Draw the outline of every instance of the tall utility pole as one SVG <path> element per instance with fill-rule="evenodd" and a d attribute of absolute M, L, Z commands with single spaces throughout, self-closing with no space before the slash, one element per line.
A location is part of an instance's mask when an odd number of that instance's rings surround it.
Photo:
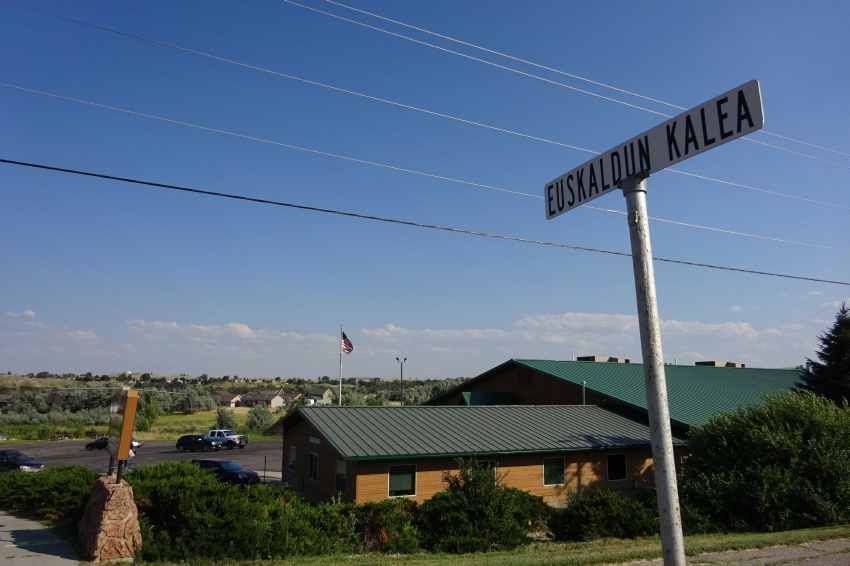
<path fill-rule="evenodd" d="M 403 383 L 404 371 L 404 365 L 408 359 L 405 357 L 401 358 L 396 356 L 395 360 L 399 363 L 400 367 L 400 375 L 401 397 L 401 405 L 404 406 L 404 387 Z"/>

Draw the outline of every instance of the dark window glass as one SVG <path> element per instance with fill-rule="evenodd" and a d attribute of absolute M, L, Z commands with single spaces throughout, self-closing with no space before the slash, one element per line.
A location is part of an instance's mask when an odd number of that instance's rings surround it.
<path fill-rule="evenodd" d="M 389 469 L 389 496 L 404 496 L 415 495 L 415 486 L 416 468 L 412 465 L 402 465 L 398 466 L 391 466 Z"/>
<path fill-rule="evenodd" d="M 626 457 L 622 454 L 615 455 L 609 455 L 607 459 L 608 480 L 612 480 L 613 481 L 626 479 L 627 475 Z"/>
<path fill-rule="evenodd" d="M 317 454 L 311 453 L 309 459 L 309 471 L 308 475 L 309 479 L 316 480 L 318 479 L 318 458 Z"/>
<path fill-rule="evenodd" d="M 565 473 L 564 458 L 548 458 L 544 460 L 544 485 L 560 485 L 565 483 Z"/>

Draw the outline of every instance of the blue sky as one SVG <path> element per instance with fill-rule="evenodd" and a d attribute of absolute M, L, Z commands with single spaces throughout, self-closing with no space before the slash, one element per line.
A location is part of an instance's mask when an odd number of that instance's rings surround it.
<path fill-rule="evenodd" d="M 348 375 L 393 375 L 395 354 L 407 354 L 412 375 L 472 375 L 510 357 L 563 357 L 594 353 L 639 356 L 631 265 L 627 259 L 479 239 L 131 187 L 3 166 L 0 171 L 4 234 L 0 248 L 0 370 L 143 371 L 255 375 L 336 375 L 336 328 L 343 323 L 357 348 L 345 361 Z M 66 15 L 346 88 L 601 151 L 660 122 L 661 118 L 439 52 L 270 0 L 243 4 L 219 2 L 44 2 L 34 14 L 21 3 L 5 4 L 0 30 L 5 82 L 284 142 L 536 194 L 547 180 L 586 160 L 586 154 L 418 114 L 153 46 L 58 20 L 53 15 Z M 750 79 L 761 80 L 767 129 L 850 153 L 850 77 L 846 72 L 848 6 L 839 2 L 749 4 L 501 2 L 395 2 L 358 0 L 354 5 L 564 70 L 689 107 Z M 551 223 L 545 220 L 542 201 L 424 178 L 199 131 L 0 88 L 0 156 L 363 212 L 627 251 L 628 233 L 620 216 L 580 209 Z M 843 205 L 827 208 L 665 173 L 650 178 L 649 208 L 655 216 L 822 244 L 829 248 L 788 245 L 657 224 L 652 227 L 656 255 L 849 280 L 847 230 L 850 159 L 801 145 L 787 146 L 830 162 L 818 161 L 738 141 L 681 164 L 688 171 Z M 660 264 L 656 272 L 668 360 L 737 359 L 758 366 L 793 366 L 812 354 L 815 338 L 828 324 L 847 288 Z M 404 33 L 415 33 L 314 0 L 305 3 Z M 521 69 L 634 103 L 642 101 L 511 63 Z M 593 204 L 622 210 L 623 198 L 614 192 Z"/>

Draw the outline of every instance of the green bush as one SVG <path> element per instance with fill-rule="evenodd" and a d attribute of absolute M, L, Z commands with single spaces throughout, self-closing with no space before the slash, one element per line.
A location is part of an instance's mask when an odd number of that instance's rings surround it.
<path fill-rule="evenodd" d="M 579 491 L 571 495 L 565 508 L 554 511 L 550 525 L 556 540 L 583 541 L 607 537 L 630 538 L 658 533 L 658 522 L 654 507 L 654 497 L 648 496 L 641 497 L 629 496 L 613 489 L 589 489 Z"/>
<path fill-rule="evenodd" d="M 19 472 L 0 473 L 0 508 L 15 514 L 26 516 L 56 524 L 74 524 L 80 519 L 97 476 L 95 472 L 82 466 L 51 467 L 37 473 Z"/>
<path fill-rule="evenodd" d="M 354 551 L 356 546 L 354 521 L 345 505 L 336 504 L 308 505 L 285 488 L 263 485 L 244 487 L 221 483 L 211 474 L 186 463 L 165 463 L 139 468 L 128 475 L 142 519 L 143 546 L 140 557 L 145 560 L 236 559 L 255 559 Z"/>
<path fill-rule="evenodd" d="M 274 419 L 274 418 L 270 411 L 263 405 L 258 405 L 250 409 L 247 419 L 247 427 L 251 432 L 261 433 L 266 431 L 271 425 Z"/>
<path fill-rule="evenodd" d="M 375 551 L 395 553 L 412 553 L 419 550 L 420 542 L 419 532 L 415 524 L 415 520 L 417 509 L 416 503 L 408 499 L 398 498 L 380 502 L 360 504 L 352 507 L 352 511 L 355 517 L 355 527 L 361 548 L 366 551 Z"/>
<path fill-rule="evenodd" d="M 684 509 L 697 519 L 696 530 L 739 530 L 774 531 L 818 526 L 850 521 L 850 408 L 837 406 L 825 399 L 810 393 L 788 393 L 769 398 L 761 406 L 745 409 L 715 418 L 702 428 L 692 430 L 689 442 L 689 452 L 681 488 Z"/>
<path fill-rule="evenodd" d="M 232 410 L 222 407 L 218 407 L 216 413 L 216 420 L 213 427 L 217 429 L 235 429 L 236 423 Z"/>
<path fill-rule="evenodd" d="M 491 468 L 470 461 L 462 462 L 458 474 L 446 475 L 448 487 L 424 503 L 419 510 L 417 522 L 425 547 L 431 550 L 456 553 L 510 549 L 530 542 L 528 535 L 531 526 L 538 517 L 530 517 L 530 510 L 537 507 L 530 499 L 539 500 L 542 507 L 542 499 L 501 485 Z"/>

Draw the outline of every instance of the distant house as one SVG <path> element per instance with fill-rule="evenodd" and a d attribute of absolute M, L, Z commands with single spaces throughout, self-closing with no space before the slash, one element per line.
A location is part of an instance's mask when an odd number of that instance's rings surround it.
<path fill-rule="evenodd" d="M 224 391 L 216 394 L 217 405 L 222 407 L 226 407 L 233 408 L 240 406 L 242 395 L 232 393 Z"/>
<path fill-rule="evenodd" d="M 281 390 L 276 391 L 268 391 L 254 392 L 243 394 L 240 402 L 241 406 L 249 407 L 264 406 L 268 409 L 273 411 L 286 406 L 288 401 L 292 399 L 292 395 L 287 395 Z"/>
<path fill-rule="evenodd" d="M 313 386 L 308 388 L 308 392 L 305 396 L 305 405 L 309 406 L 320 405 L 332 405 L 336 397 L 332 388 L 321 386 Z"/>
<path fill-rule="evenodd" d="M 420 502 L 445 489 L 444 475 L 458 470 L 459 458 L 473 458 L 494 468 L 502 483 L 542 497 L 549 505 L 564 505 L 569 494 L 589 486 L 603 486 L 625 490 L 652 485 L 652 464 L 649 427 L 596 406 L 566 405 L 522 406 L 301 407 L 283 419 L 284 480 L 310 501 L 324 501 L 336 496 L 359 503 L 403 496 Z M 683 456 L 684 442 L 675 439 L 677 457 Z"/>

